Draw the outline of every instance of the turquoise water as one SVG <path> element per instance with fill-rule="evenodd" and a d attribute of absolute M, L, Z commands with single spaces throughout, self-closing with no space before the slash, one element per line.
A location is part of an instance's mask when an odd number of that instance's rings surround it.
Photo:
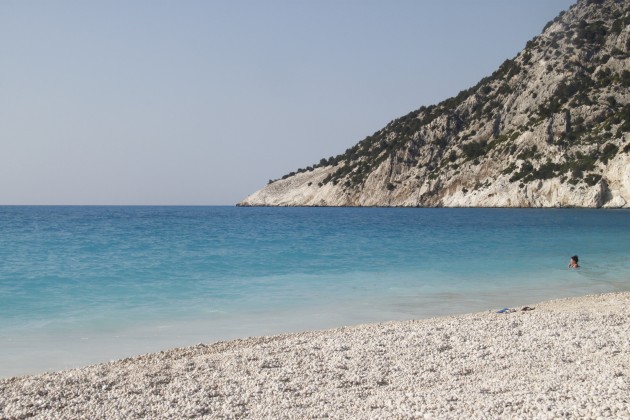
<path fill-rule="evenodd" d="M 630 289 L 630 212 L 610 210 L 301 208 L 165 207 L 8 207 L 0 207 L 0 377 L 74 367 L 171 347 L 235 338 L 388 320 L 420 318 L 529 304 L 547 299 Z M 567 270 L 569 257 L 578 253 L 582 269 Z"/>

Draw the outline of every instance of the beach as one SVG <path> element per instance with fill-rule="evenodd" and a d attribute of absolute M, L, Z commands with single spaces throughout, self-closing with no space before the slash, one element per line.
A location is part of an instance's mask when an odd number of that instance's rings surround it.
<path fill-rule="evenodd" d="M 483 312 L 421 320 L 400 321 L 196 345 L 55 373 L 0 380 L 0 418 L 407 418 L 485 418 L 630 417 L 630 291 L 543 302 L 498 313 L 499 308 Z"/>

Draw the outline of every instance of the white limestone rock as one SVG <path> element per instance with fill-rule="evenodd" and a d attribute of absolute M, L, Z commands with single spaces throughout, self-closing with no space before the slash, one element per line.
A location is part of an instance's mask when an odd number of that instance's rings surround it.
<path fill-rule="evenodd" d="M 255 206 L 382 206 L 473 207 L 583 207 L 630 208 L 630 88 L 630 28 L 622 22 L 630 13 L 629 2 L 582 0 L 553 21 L 541 35 L 531 40 L 523 51 L 473 88 L 435 106 L 422 108 L 392 122 L 332 161 L 273 182 L 241 201 L 238 205 Z M 477 143 L 483 151 L 477 155 L 468 153 Z M 600 38 L 590 35 L 603 32 Z"/>

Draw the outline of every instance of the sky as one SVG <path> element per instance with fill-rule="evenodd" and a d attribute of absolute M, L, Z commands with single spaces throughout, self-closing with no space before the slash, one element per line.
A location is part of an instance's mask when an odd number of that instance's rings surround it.
<path fill-rule="evenodd" d="M 0 205 L 232 205 L 282 175 L 340 153 L 397 118 L 421 106 L 435 104 L 470 87 L 493 72 L 505 59 L 512 58 L 551 20 L 575 2 L 571 0 L 309 0 L 107 0 L 0 0 Z"/>

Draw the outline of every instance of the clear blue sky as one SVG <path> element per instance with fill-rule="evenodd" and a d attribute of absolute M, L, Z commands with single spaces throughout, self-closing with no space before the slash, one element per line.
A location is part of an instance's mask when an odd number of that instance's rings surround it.
<path fill-rule="evenodd" d="M 401 115 L 457 94 L 493 72 L 505 59 L 514 57 L 552 18 L 575 2 L 570 0 L 391 0 L 296 0 L 70 1 L 0 0 L 0 204 L 234 204 L 272 179 L 338 154 Z"/>

